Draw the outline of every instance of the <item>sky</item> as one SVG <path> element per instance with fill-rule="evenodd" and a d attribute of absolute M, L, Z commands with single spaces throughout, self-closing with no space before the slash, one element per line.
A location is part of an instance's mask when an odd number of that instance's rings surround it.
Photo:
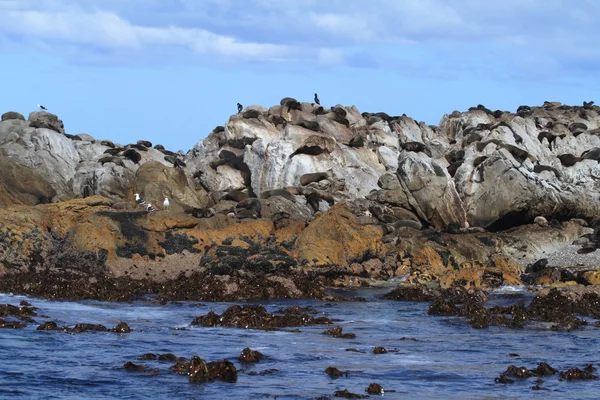
<path fill-rule="evenodd" d="M 577 105 L 593 99 L 600 103 L 600 48 L 599 41 L 600 1 L 594 0 L 207 0 L 0 0 L 0 113 L 17 110 L 26 116 L 41 103 L 63 120 L 68 134 L 84 133 L 123 144 L 145 139 L 174 151 L 187 151 L 238 110 L 235 104 L 273 106 L 286 96 L 311 103 L 316 91 L 323 105 L 355 105 L 359 110 L 409 116 L 429 124 L 438 124 L 444 114 L 482 104 L 489 108 L 515 111 L 520 104 L 539 105 L 548 100 Z"/>

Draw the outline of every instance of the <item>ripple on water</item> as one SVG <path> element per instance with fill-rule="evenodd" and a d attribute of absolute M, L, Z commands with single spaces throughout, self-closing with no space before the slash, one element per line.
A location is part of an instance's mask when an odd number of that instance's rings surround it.
<path fill-rule="evenodd" d="M 37 323 L 20 330 L 0 329 L 0 397 L 23 398 L 99 399 L 180 398 L 242 398 L 259 399 L 276 396 L 282 399 L 313 398 L 345 389 L 362 394 L 370 383 L 376 382 L 396 393 L 386 393 L 386 399 L 414 397 L 462 399 L 539 397 L 552 398 L 597 398 L 597 381 L 559 382 L 556 376 L 545 378 L 542 385 L 551 391 L 533 392 L 534 378 L 508 385 L 494 383 L 494 379 L 510 365 L 521 365 L 531 368 L 544 361 L 561 370 L 598 362 L 597 350 L 600 346 L 597 328 L 567 333 L 546 331 L 511 330 L 497 326 L 481 330 L 472 329 L 460 318 L 434 317 L 427 315 L 428 303 L 379 301 L 382 289 L 351 294 L 367 297 L 367 302 L 276 301 L 264 304 L 270 312 L 290 305 L 313 306 L 321 315 L 338 319 L 344 331 L 357 334 L 355 339 L 340 339 L 321 334 L 328 326 L 300 327 L 298 332 L 246 330 L 242 329 L 190 327 L 189 322 L 211 310 L 221 314 L 232 303 L 178 304 L 156 305 L 146 301 L 129 304 L 119 303 L 51 301 L 1 294 L 0 302 L 17 305 L 24 298 L 40 309 L 39 314 L 50 318 L 35 317 L 38 324 L 50 319 L 68 325 L 84 322 L 99 323 L 110 328 L 120 321 L 126 321 L 134 331 L 128 335 L 109 332 L 90 332 L 75 334 L 36 331 Z M 169 373 L 170 362 L 136 360 L 140 355 L 150 352 L 189 357 L 196 354 L 209 361 L 228 359 L 247 372 L 241 372 L 236 383 L 215 382 L 204 384 L 189 384 L 186 377 Z M 490 303 L 512 302 L 533 296 L 519 288 L 504 288 L 490 295 Z M 258 364 L 240 364 L 237 358 L 245 346 L 260 351 L 267 357 Z M 121 366 L 129 361 L 159 369 L 158 373 L 124 371 Z M 329 365 L 350 373 L 348 377 L 332 378 L 323 372 Z M 371 351 L 376 345 L 398 351 L 375 355 Z"/>

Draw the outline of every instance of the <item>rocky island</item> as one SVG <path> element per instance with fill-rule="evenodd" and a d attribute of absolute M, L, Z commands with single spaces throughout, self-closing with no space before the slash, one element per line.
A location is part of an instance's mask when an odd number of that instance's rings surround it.
<path fill-rule="evenodd" d="M 520 106 L 515 113 L 478 107 L 445 115 L 435 127 L 405 116 L 391 116 L 383 112 L 370 113 L 339 105 L 330 108 L 286 98 L 271 108 L 251 106 L 234 115 L 186 153 L 173 152 L 144 140 L 124 145 L 85 134 L 67 134 L 60 118 L 48 112 L 32 112 L 27 118 L 16 112 L 5 112 L 0 123 L 0 291 L 54 299 L 87 299 L 129 301 L 151 293 L 163 301 L 178 300 L 232 301 L 242 299 L 303 298 L 334 299 L 328 288 L 378 286 L 389 280 L 400 284 L 388 297 L 407 300 L 450 301 L 451 305 L 438 304 L 435 312 L 466 314 L 465 307 L 457 311 L 456 304 L 485 301 L 481 292 L 504 285 L 538 285 L 566 295 L 572 302 L 584 295 L 595 296 L 600 277 L 595 256 L 600 212 L 600 108 L 587 101 L 576 107 L 549 101 L 538 107 Z M 498 321 L 488 312 L 484 325 Z M 168 210 L 162 206 L 164 197 L 170 200 Z"/>

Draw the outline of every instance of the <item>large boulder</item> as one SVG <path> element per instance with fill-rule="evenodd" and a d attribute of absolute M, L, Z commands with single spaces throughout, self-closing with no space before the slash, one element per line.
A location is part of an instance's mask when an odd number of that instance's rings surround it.
<path fill-rule="evenodd" d="M 55 131 L 59 133 L 65 133 L 64 126 L 63 122 L 54 114 L 48 112 L 42 111 L 30 112 L 28 119 L 30 127 L 39 128 L 49 129 Z"/>

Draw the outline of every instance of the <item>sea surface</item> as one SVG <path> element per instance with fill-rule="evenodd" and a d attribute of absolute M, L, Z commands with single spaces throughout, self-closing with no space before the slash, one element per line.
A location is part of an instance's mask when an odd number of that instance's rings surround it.
<path fill-rule="evenodd" d="M 598 367 L 600 362 L 600 329 L 592 327 L 573 332 L 504 328 L 472 329 L 462 318 L 427 316 L 428 303 L 384 301 L 378 298 L 390 289 L 364 289 L 350 295 L 367 297 L 367 302 L 282 301 L 262 302 L 271 311 L 292 305 L 313 306 L 322 315 L 339 320 L 344 332 L 356 333 L 356 339 L 340 339 L 321 334 L 328 326 L 301 327 L 299 332 L 247 330 L 243 329 L 191 327 L 190 321 L 212 310 L 221 314 L 229 305 L 249 303 L 189 303 L 158 305 L 150 301 L 122 303 L 51 301 L 0 293 L 0 303 L 18 305 L 22 299 L 39 308 L 35 324 L 30 324 L 24 329 L 0 329 L 0 399 L 313 399 L 323 395 L 332 398 L 335 391 L 345 389 L 362 395 L 370 383 L 379 383 L 385 390 L 384 399 L 458 399 L 553 398 L 600 399 L 600 380 L 560 381 L 557 375 L 544 378 L 538 385 L 549 390 L 533 390 L 537 377 L 508 384 L 493 382 L 510 365 L 535 368 L 538 362 L 545 362 L 562 371 L 591 363 Z M 169 353 L 188 358 L 196 354 L 208 362 L 229 359 L 241 370 L 236 383 L 215 382 L 190 384 L 188 377 L 168 372 L 173 362 L 140 361 L 139 356 L 149 353 Z M 122 320 L 134 330 L 128 334 L 105 332 L 68 333 L 60 331 L 36 331 L 37 325 L 50 320 L 69 327 L 79 323 L 99 323 L 111 328 Z M 488 305 L 511 304 L 522 298 L 529 300 L 532 294 L 512 288 L 504 288 L 492 294 Z M 236 359 L 245 347 L 262 352 L 267 358 L 258 363 L 244 365 Z M 123 365 L 129 361 L 160 370 L 155 373 L 124 370 Z M 329 365 L 350 373 L 334 379 L 323 372 Z M 371 352 L 375 345 L 398 351 L 375 355 Z M 349 347 L 365 352 L 345 351 Z"/>

